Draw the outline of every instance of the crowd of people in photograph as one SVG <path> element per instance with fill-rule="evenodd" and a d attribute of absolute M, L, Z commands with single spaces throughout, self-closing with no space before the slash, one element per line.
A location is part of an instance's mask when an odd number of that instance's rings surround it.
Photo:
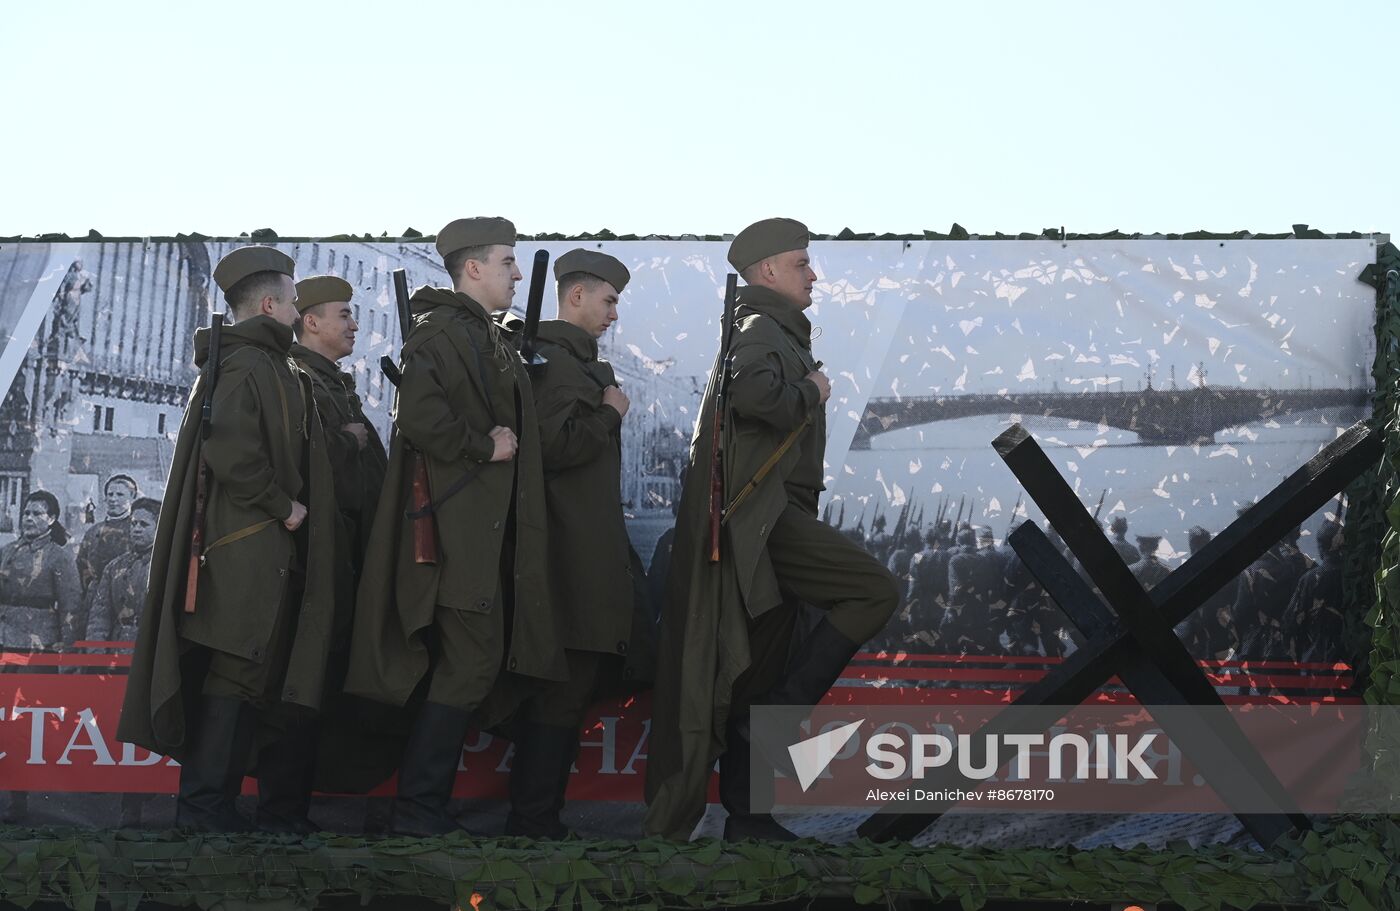
<path fill-rule="evenodd" d="M 884 515 L 877 515 L 868 531 L 860 524 L 842 530 L 878 558 L 900 581 L 904 595 L 900 609 L 877 641 L 884 648 L 958 655 L 1063 657 L 1083 642 L 1079 632 L 1038 583 L 1012 547 L 995 539 L 992 527 L 942 517 L 925 525 L 904 513 L 891 531 Z M 1342 612 L 1341 524 L 1328 518 L 1315 534 L 1320 561 L 1301 552 L 1297 527 L 1175 629 L 1194 658 L 1206 660 L 1279 660 L 1321 664 L 1341 660 Z M 1161 554 L 1162 535 L 1143 534 L 1128 538 L 1129 519 L 1118 514 L 1106 523 L 1112 546 L 1147 591 L 1170 575 L 1176 561 Z M 1196 525 L 1187 534 L 1189 557 L 1212 540 L 1212 532 Z M 1072 563 L 1075 559 L 1054 528 L 1046 524 L 1046 535 Z"/>
<path fill-rule="evenodd" d="M 144 604 L 156 524 L 161 505 L 158 500 L 141 496 L 136 480 L 119 472 L 107 478 L 104 485 L 106 518 L 89 526 L 78 539 L 61 523 L 62 507 L 56 495 L 40 488 L 29 492 L 22 502 L 18 536 L 0 549 L 0 648 L 9 651 L 64 651 L 83 641 L 133 643 Z"/>

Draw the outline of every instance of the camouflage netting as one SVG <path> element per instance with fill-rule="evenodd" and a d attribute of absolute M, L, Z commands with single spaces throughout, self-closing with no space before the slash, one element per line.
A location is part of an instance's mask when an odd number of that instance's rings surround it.
<path fill-rule="evenodd" d="M 1392 869 L 1400 850 L 1400 825 L 1375 818 L 1367 824 L 1349 822 L 1278 844 L 1268 854 L 1180 845 L 1167 849 L 1024 849 L 1006 852 L 863 842 L 837 847 L 804 842 L 787 845 L 727 844 L 709 839 L 682 846 L 659 841 L 537 843 L 519 839 L 366 839 L 342 837 L 207 836 L 186 838 L 149 833 L 0 831 L 0 895 L 23 907 L 44 900 L 92 911 L 101 900 L 117 911 L 135 910 L 142 901 L 225 910 L 309 908 L 332 896 L 419 896 L 481 911 L 624 907 L 639 909 L 733 907 L 829 897 L 886 907 L 895 899 L 954 900 L 969 911 L 993 901 L 1171 902 L 1188 911 L 1276 905 L 1369 911 L 1400 908 L 1400 892 Z"/>

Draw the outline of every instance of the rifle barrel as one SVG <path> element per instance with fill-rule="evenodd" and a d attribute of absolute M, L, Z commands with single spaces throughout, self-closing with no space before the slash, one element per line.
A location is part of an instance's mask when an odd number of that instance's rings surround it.
<path fill-rule="evenodd" d="M 521 347 L 521 356 L 526 364 L 534 364 L 536 344 L 549 256 L 545 249 L 535 251 L 531 277 L 527 300 L 525 322 Z"/>
<path fill-rule="evenodd" d="M 406 342 L 412 323 L 406 273 L 403 268 L 393 270 L 392 274 L 395 292 L 398 319 L 401 335 L 400 344 Z"/>

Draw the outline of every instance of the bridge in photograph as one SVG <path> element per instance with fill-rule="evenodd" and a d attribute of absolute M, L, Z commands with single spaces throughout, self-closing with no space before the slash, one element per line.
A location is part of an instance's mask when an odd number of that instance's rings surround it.
<path fill-rule="evenodd" d="M 1214 442 L 1215 434 L 1225 428 L 1275 419 L 1297 412 L 1334 407 L 1363 407 L 1368 403 L 1370 392 L 1364 388 L 1344 389 L 1287 390 L 1203 387 L 1180 390 L 1102 391 L 1077 393 L 1051 392 L 874 398 L 869 400 L 852 443 L 852 449 L 869 449 L 872 437 L 895 430 L 962 418 L 998 414 L 1051 417 L 1099 424 L 1139 434 L 1140 442 L 1153 445 L 1189 445 Z"/>

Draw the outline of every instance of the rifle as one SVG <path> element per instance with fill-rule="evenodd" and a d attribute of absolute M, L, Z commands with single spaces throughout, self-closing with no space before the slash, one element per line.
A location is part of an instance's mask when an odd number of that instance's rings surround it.
<path fill-rule="evenodd" d="M 208 490 L 208 465 L 201 452 L 197 470 L 194 514 L 192 521 L 190 556 L 188 565 L 184 607 L 184 613 L 194 613 L 196 609 L 199 571 L 205 562 L 204 530 Z M 211 312 L 209 344 L 200 421 L 200 438 L 206 442 L 212 433 L 212 403 L 220 369 L 221 337 L 224 316 L 223 312 Z"/>
<path fill-rule="evenodd" d="M 830 525 L 833 502 L 829 499 L 822 511 L 821 516 L 821 521 L 825 524 Z"/>
<path fill-rule="evenodd" d="M 1018 511 L 1024 495 L 1024 490 L 1018 494 L 1018 499 L 1010 515 L 1006 536 L 1009 537 L 1015 522 Z"/>
<path fill-rule="evenodd" d="M 520 357 L 533 377 L 548 362 L 536 350 L 539 324 L 549 253 L 542 249 L 535 252 L 530 284 L 527 297 L 526 315 L 520 351 Z"/>
<path fill-rule="evenodd" d="M 965 494 L 960 497 L 958 510 L 955 521 L 952 527 L 952 532 L 955 544 L 956 543 L 960 525 L 962 524 L 963 518 L 963 511 L 966 498 Z"/>
<path fill-rule="evenodd" d="M 404 449 L 411 460 L 410 481 L 410 515 L 413 526 L 413 553 L 415 562 L 421 564 L 433 564 L 437 562 L 438 546 L 426 460 L 424 455 L 404 439 Z M 392 271 L 398 318 L 401 333 L 401 343 L 405 344 L 412 327 L 412 318 L 405 270 L 401 268 Z M 402 371 L 387 355 L 380 359 L 382 370 L 397 388 L 402 380 Z"/>
<path fill-rule="evenodd" d="M 902 546 L 904 531 L 907 524 L 910 507 L 913 501 L 907 500 L 902 508 L 894 530 L 891 534 L 890 540 L 892 549 Z"/>
<path fill-rule="evenodd" d="M 836 526 L 839 529 L 844 527 L 844 522 L 845 502 L 843 500 L 839 511 Z"/>
<path fill-rule="evenodd" d="M 1093 513 L 1093 520 L 1097 523 L 1098 519 L 1108 488 L 1105 488 L 1102 493 L 1097 505 Z"/>
<path fill-rule="evenodd" d="M 737 275 L 731 273 L 727 275 L 721 328 L 721 345 L 716 366 L 714 379 L 716 391 L 712 421 L 710 457 L 709 539 L 710 543 L 709 563 L 717 563 L 720 558 L 720 539 L 725 499 L 722 444 L 727 404 L 730 347 L 737 299 Z"/>

